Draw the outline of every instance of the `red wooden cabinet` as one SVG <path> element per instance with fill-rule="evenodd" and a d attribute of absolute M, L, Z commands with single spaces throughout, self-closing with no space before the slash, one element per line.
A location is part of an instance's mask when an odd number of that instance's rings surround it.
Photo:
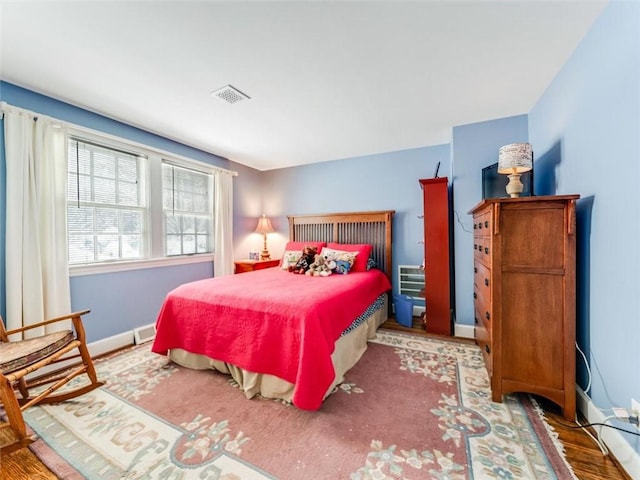
<path fill-rule="evenodd" d="M 448 179 L 444 178 L 420 179 L 419 182 L 423 190 L 425 290 L 426 312 L 426 332 L 452 336 L 451 269 L 450 230 L 450 209 Z"/>

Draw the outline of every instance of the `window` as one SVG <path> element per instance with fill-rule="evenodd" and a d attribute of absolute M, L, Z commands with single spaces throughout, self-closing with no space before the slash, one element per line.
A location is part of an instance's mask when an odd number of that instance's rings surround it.
<path fill-rule="evenodd" d="M 165 161 L 162 166 L 163 200 L 163 212 L 165 231 L 165 254 L 169 256 L 212 252 L 212 227 L 213 179 L 211 174 L 194 170 L 171 164 Z"/>
<path fill-rule="evenodd" d="M 70 137 L 68 144 L 67 201 L 69 266 L 125 260 L 142 259 L 146 257 L 145 238 L 147 213 L 146 196 L 144 189 L 145 159 L 141 156 Z"/>
<path fill-rule="evenodd" d="M 151 147 L 83 130 L 72 131 L 68 142 L 67 197 L 68 250 L 69 264 L 73 274 L 102 273 L 155 266 L 210 261 L 214 251 L 214 176 L 218 168 L 201 162 L 155 150 Z"/>

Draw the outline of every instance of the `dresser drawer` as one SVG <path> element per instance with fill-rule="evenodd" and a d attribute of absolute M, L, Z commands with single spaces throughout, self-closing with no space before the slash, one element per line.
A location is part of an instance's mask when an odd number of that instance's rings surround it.
<path fill-rule="evenodd" d="M 491 274 L 491 270 L 481 263 L 476 261 L 474 264 L 474 291 L 477 291 L 478 295 L 484 298 L 488 302 L 492 302 L 492 295 L 491 297 L 492 288 L 491 281 L 492 283 Z"/>
<path fill-rule="evenodd" d="M 487 209 L 487 210 L 474 216 L 474 234 L 482 236 L 490 236 L 492 231 L 491 210 Z"/>
<path fill-rule="evenodd" d="M 492 247 L 491 246 L 491 237 L 474 237 L 474 259 L 483 263 L 488 266 L 492 265 L 491 264 Z"/>
<path fill-rule="evenodd" d="M 483 319 L 476 318 L 478 323 L 475 329 L 475 339 L 482 352 L 485 362 L 489 377 L 492 377 L 493 367 L 493 356 L 491 350 L 491 331 L 482 320 Z"/>
<path fill-rule="evenodd" d="M 487 328 L 491 328 L 492 322 L 492 312 L 491 303 L 486 301 L 480 297 L 476 301 L 474 305 L 474 310 L 475 320 L 476 326 L 480 324 L 480 321 L 484 322 L 484 323 Z"/>

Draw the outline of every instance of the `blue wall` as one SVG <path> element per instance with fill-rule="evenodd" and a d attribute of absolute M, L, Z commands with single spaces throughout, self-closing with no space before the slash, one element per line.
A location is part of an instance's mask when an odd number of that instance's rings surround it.
<path fill-rule="evenodd" d="M 640 181 L 640 3 L 613 1 L 606 9 L 529 114 L 530 139 L 538 153 L 536 187 L 546 193 L 579 193 L 582 198 L 578 203 L 578 338 L 581 348 L 586 351 L 594 375 L 590 396 L 595 404 L 603 408 L 618 406 L 629 408 L 631 397 L 640 400 L 640 254 L 638 246 L 640 235 L 640 203 L 637 193 Z M 584 363 L 579 356 L 579 383 L 584 388 L 588 387 Z M 629 436 L 630 440 L 640 452 L 638 438 Z"/>
<path fill-rule="evenodd" d="M 432 177 L 436 164 L 441 161 L 439 177 L 450 176 L 450 145 L 434 146 L 339 160 L 304 166 L 266 171 L 263 175 L 264 202 L 265 213 L 272 217 L 274 226 L 280 234 L 279 242 L 270 242 L 272 252 L 281 253 L 288 234 L 287 215 L 295 214 L 395 210 L 393 229 L 393 240 L 394 280 L 397 275 L 397 264 L 419 265 L 423 258 L 423 223 L 418 217 L 422 214 L 422 192 L 418 179 Z"/>
<path fill-rule="evenodd" d="M 528 124 L 526 114 L 512 117 L 453 127 L 453 177 L 455 265 L 456 315 L 457 325 L 474 325 L 473 288 L 473 240 L 472 217 L 466 213 L 482 199 L 482 190 L 481 173 L 483 168 L 497 162 L 498 149 L 506 144 L 528 141 Z"/>
<path fill-rule="evenodd" d="M 168 291 L 182 283 L 213 276 L 213 262 L 202 263 L 93 275 L 76 276 L 71 278 L 71 297 L 73 309 L 90 308 L 92 312 L 87 321 L 87 337 L 90 342 L 130 330 L 154 322 L 164 297 Z M 126 139 L 214 165 L 242 172 L 234 183 L 234 203 L 238 205 L 238 215 L 242 216 L 251 200 L 255 203 L 261 203 L 261 192 L 255 186 L 257 171 L 240 166 L 223 158 L 173 141 L 108 118 L 27 90 L 5 82 L 0 82 L 0 100 L 9 104 L 49 116 L 80 126 Z M 5 224 L 5 191 L 6 167 L 4 148 L 0 148 L 0 184 L 2 195 L 0 199 L 0 252 L 4 252 Z M 4 253 L 0 259 L 1 313 L 5 313 L 5 276 Z M 3 120 L 0 125 L 4 133 Z M 242 194 L 245 187 L 248 193 Z"/>

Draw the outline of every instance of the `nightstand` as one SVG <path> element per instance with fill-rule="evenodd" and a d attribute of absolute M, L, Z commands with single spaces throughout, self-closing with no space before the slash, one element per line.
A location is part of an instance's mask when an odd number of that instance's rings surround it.
<path fill-rule="evenodd" d="M 234 262 L 235 266 L 235 273 L 241 273 L 273 267 L 277 267 L 280 263 L 280 259 L 272 260 L 256 260 L 243 259 Z"/>

